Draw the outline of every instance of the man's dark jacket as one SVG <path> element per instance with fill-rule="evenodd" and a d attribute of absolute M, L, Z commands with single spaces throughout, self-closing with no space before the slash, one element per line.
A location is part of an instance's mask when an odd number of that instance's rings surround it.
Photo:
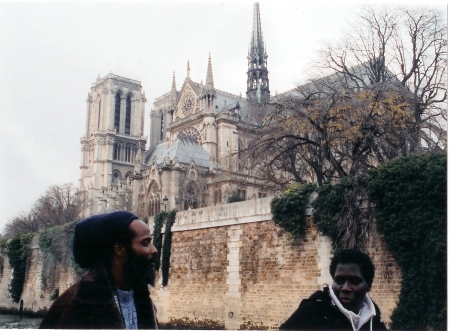
<path fill-rule="evenodd" d="M 329 295 L 329 288 L 325 287 L 323 291 L 318 291 L 311 295 L 309 299 L 302 300 L 298 308 L 280 327 L 281 330 L 353 330 L 351 323 L 344 314 L 340 312 L 338 308 L 332 305 L 332 301 Z M 380 310 L 376 304 L 374 303 L 376 314 L 373 318 L 372 323 L 372 330 L 387 330 L 381 318 Z M 359 329 L 362 330 L 370 330 L 370 319 Z"/>
<path fill-rule="evenodd" d="M 40 325 L 40 329 L 125 329 L 120 311 L 116 304 L 108 283 L 105 271 L 102 269 L 91 269 L 76 283 L 69 288 L 58 298 L 54 302 L 45 316 Z M 157 329 L 157 325 L 154 307 L 147 287 L 143 286 L 142 288 L 134 289 L 134 296 L 139 329 Z"/>

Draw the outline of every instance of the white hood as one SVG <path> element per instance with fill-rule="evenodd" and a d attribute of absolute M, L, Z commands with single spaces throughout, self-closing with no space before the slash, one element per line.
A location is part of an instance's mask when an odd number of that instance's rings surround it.
<path fill-rule="evenodd" d="M 359 314 L 356 314 L 344 308 L 336 296 L 331 288 L 329 292 L 332 299 L 332 303 L 348 318 L 352 325 L 354 331 L 358 331 L 370 318 L 370 330 L 372 330 L 372 317 L 376 316 L 376 312 L 375 307 L 371 299 L 366 295 L 361 308 Z"/>

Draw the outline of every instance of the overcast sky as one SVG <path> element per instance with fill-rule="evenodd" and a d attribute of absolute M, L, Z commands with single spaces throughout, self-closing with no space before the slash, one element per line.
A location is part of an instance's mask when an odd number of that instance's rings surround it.
<path fill-rule="evenodd" d="M 211 55 L 215 87 L 232 93 L 245 95 L 248 46 L 252 29 L 253 1 L 227 2 L 142 2 L 120 1 L 110 3 L 104 1 L 90 2 L 4 2 L 0 0 L 0 112 L 1 116 L 0 145 L 0 175 L 5 179 L 0 182 L 0 232 L 6 222 L 21 211 L 28 211 L 49 186 L 78 181 L 80 172 L 80 137 L 84 134 L 87 95 L 98 74 L 102 77 L 111 72 L 131 79 L 140 80 L 147 97 L 145 126 L 148 136 L 149 114 L 155 98 L 170 90 L 174 70 L 178 90 L 186 76 L 186 64 L 190 61 L 192 79 L 199 82 L 205 80 L 209 51 Z M 270 85 L 272 94 L 289 90 L 306 79 L 305 74 L 322 41 L 337 39 L 346 25 L 358 11 L 359 5 L 346 2 L 259 1 L 263 33 L 267 48 Z"/>

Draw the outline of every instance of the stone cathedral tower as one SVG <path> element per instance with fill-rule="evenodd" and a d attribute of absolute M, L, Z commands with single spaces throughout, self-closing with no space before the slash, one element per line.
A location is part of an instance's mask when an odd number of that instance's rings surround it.
<path fill-rule="evenodd" d="M 276 189 L 263 180 L 256 160 L 242 153 L 255 136 L 251 112 L 253 103 L 269 101 L 270 97 L 266 52 L 262 34 L 259 6 L 257 2 L 254 7 L 252 36 L 248 56 L 247 89 L 246 97 L 218 89 L 215 85 L 211 53 L 208 57 L 205 81 L 197 82 L 191 78 L 188 60 L 186 76 L 178 91 L 174 72 L 170 90 L 155 99 L 150 114 L 149 150 L 145 150 L 146 139 L 144 132 L 145 95 L 140 82 L 112 74 L 97 79 L 88 93 L 85 135 L 81 139 L 82 150 L 80 190 L 88 193 L 90 204 L 82 216 L 117 210 L 130 210 L 149 220 L 163 208 L 183 210 L 225 204 L 234 199 L 244 200 L 264 197 L 273 193 Z"/>
<path fill-rule="evenodd" d="M 90 203 L 84 216 L 117 209 L 119 203 L 124 203 L 127 199 L 126 195 L 130 189 L 131 178 L 135 173 L 135 166 L 139 167 L 145 152 L 144 121 L 145 105 L 146 99 L 140 82 L 112 74 L 109 74 L 103 78 L 98 77 L 95 83 L 93 83 L 87 99 L 86 125 L 85 134 L 81 139 L 82 150 L 81 163 L 81 177 L 79 181 L 79 189 L 88 193 Z"/>
<path fill-rule="evenodd" d="M 252 36 L 249 49 L 248 60 L 247 83 L 247 98 L 251 103 L 258 102 L 264 102 L 269 101 L 270 95 L 267 62 L 268 55 L 267 55 L 263 38 L 259 7 L 259 3 L 255 3 L 254 8 L 253 27 Z"/>

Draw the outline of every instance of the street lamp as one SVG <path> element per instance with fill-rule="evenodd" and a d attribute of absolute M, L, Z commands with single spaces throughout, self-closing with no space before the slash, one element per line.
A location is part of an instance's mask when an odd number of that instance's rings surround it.
<path fill-rule="evenodd" d="M 163 202 L 164 207 L 164 211 L 166 211 L 167 206 L 168 202 L 168 199 L 166 195 L 162 200 Z"/>

